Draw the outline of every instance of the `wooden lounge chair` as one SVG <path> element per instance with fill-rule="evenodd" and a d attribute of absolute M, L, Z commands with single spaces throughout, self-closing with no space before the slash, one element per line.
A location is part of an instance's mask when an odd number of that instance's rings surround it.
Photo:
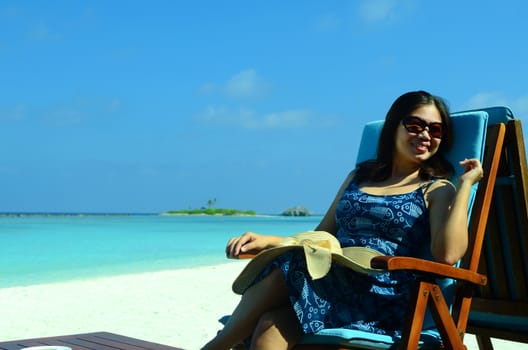
<path fill-rule="evenodd" d="M 489 216 L 480 260 L 471 261 L 472 267 L 478 263 L 478 272 L 487 276 L 489 282 L 484 286 L 480 286 L 472 301 L 467 329 L 469 333 L 475 334 L 481 350 L 494 349 L 489 338 L 499 338 L 519 342 L 528 343 L 528 210 L 527 206 L 528 196 L 528 172 L 521 124 L 519 120 L 512 120 L 507 123 L 505 140 Z"/>
<path fill-rule="evenodd" d="M 401 339 L 391 339 L 385 336 L 369 335 L 364 332 L 345 330 L 325 330 L 312 336 L 305 336 L 303 343 L 294 348 L 299 350 L 320 349 L 423 349 L 464 349 L 463 340 L 467 323 L 472 293 L 476 286 L 486 285 L 486 276 L 477 272 L 477 264 L 471 262 L 479 259 L 489 211 L 505 133 L 505 126 L 502 122 L 488 127 L 484 146 L 482 159 L 485 176 L 479 183 L 470 212 L 470 245 L 466 257 L 458 267 L 454 267 L 430 261 L 406 257 L 384 257 L 374 258 L 371 262 L 372 266 L 390 271 L 403 270 L 414 271 L 419 277 L 414 289 Z M 455 133 L 465 133 L 463 137 L 455 138 L 457 142 L 479 143 L 479 140 L 470 140 L 471 131 L 478 132 L 467 125 L 463 128 L 456 128 L 456 118 L 469 118 L 481 114 L 487 115 L 487 111 L 470 111 L 454 114 Z M 455 154 L 448 157 L 453 162 L 464 157 L 466 150 L 454 149 Z M 445 277 L 449 281 L 457 280 L 454 296 L 450 295 L 450 284 L 445 282 Z M 427 324 L 427 308 L 431 313 L 436 329 Z M 454 144 L 455 148 L 462 146 Z"/>
<path fill-rule="evenodd" d="M 486 110 L 456 113 L 453 117 L 455 132 L 465 136 L 455 137 L 453 154 L 447 156 L 454 164 L 465 157 L 476 157 L 482 159 L 485 175 L 470 202 L 470 245 L 466 257 L 461 263 L 459 267 L 455 267 L 420 259 L 405 257 L 384 257 L 374 258 L 371 262 L 373 267 L 386 269 L 390 271 L 401 270 L 412 270 L 419 276 L 409 308 L 402 338 L 397 339 L 356 330 L 336 329 L 326 329 L 315 334 L 304 336 L 300 344 L 294 349 L 419 349 L 465 349 L 463 338 L 466 330 L 473 292 L 476 286 L 486 285 L 487 281 L 486 276 L 477 272 L 478 265 L 497 173 L 501 156 L 507 118 L 495 121 L 493 126 L 487 127 L 488 114 Z M 370 140 L 377 140 L 382 122 L 376 122 L 367 125 L 364 131 L 357 161 L 371 158 L 375 151 Z M 432 325 L 427 310 L 428 306 L 434 322 Z M 453 297 L 453 290 L 453 280 L 457 281 Z"/>

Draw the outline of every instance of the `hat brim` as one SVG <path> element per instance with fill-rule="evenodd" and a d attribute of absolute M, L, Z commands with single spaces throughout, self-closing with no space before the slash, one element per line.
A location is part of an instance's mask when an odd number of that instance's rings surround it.
<path fill-rule="evenodd" d="M 295 250 L 303 252 L 303 245 L 287 245 L 266 249 L 255 256 L 245 267 L 233 283 L 232 288 L 233 292 L 237 294 L 243 294 L 247 288 L 251 285 L 259 273 L 274 260 L 279 256 L 289 251 Z M 378 269 L 372 268 L 370 264 L 371 259 L 377 256 L 383 256 L 383 254 L 373 249 L 362 247 L 346 247 L 342 249 L 342 253 L 331 252 L 332 261 L 363 274 L 377 273 L 385 271 Z"/>

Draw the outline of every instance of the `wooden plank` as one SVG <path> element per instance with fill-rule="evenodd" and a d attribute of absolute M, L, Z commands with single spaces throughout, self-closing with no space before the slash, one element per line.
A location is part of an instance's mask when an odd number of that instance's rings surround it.
<path fill-rule="evenodd" d="M 501 323 L 511 317 L 512 322 L 516 317 L 516 322 L 528 322 L 528 172 L 521 126 L 519 119 L 508 122 L 504 149 L 501 158 L 501 162 L 490 215 L 488 219 L 484 249 L 480 262 L 478 272 L 488 276 L 489 285 L 481 287 L 472 301 L 471 310 L 489 314 L 489 319 L 484 324 L 478 320 L 469 320 L 467 332 L 476 334 L 482 349 L 487 349 L 491 347 L 488 337 L 506 339 L 512 341 L 528 343 L 528 336 L 523 328 L 512 327 Z"/>
<path fill-rule="evenodd" d="M 175 350 L 177 348 L 170 346 L 157 343 L 148 342 L 140 339 L 125 337 L 124 336 L 106 332 L 102 332 L 95 336 L 100 342 L 103 338 L 106 344 L 114 346 L 122 346 L 126 344 L 132 347 L 132 345 L 141 349 L 171 350 Z M 127 348 L 128 349 L 134 349 L 131 347 Z"/>
<path fill-rule="evenodd" d="M 67 346 L 75 350 L 182 350 L 182 349 L 134 338 L 107 332 L 91 333 L 40 338 L 0 342 L 0 350 L 17 350 L 26 347 L 35 346 L 54 345 Z"/>

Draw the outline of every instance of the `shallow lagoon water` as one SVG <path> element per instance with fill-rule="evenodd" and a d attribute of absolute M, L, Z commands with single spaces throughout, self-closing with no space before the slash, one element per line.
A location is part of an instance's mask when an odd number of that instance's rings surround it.
<path fill-rule="evenodd" d="M 280 235 L 286 235 L 312 229 L 321 221 L 321 216 L 301 217 L 264 216 L 239 217 L 217 216 L 165 216 L 151 215 L 107 216 L 63 216 L 54 215 L 50 216 L 6 216 L 0 218 L 0 244 L 2 252 L 0 256 L 0 288 L 123 274 L 211 265 L 228 262 L 223 251 L 228 239 L 247 231 Z"/>

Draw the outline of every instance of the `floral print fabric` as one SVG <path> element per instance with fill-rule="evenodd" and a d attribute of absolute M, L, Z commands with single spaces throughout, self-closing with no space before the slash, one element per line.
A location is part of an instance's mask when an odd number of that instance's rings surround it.
<path fill-rule="evenodd" d="M 401 332 L 409 298 L 410 283 L 413 278 L 412 274 L 401 272 L 362 275 L 334 263 L 329 274 L 322 279 L 312 280 L 307 272 L 303 254 L 296 252 L 290 252 L 278 258 L 267 270 L 277 266 L 283 273 L 290 296 L 290 300 L 305 333 L 313 333 L 326 328 L 344 328 L 362 330 L 374 333 L 398 336 Z M 338 229 L 336 235 L 342 246 L 359 246 L 373 248 L 387 255 L 398 255 L 420 257 L 428 257 L 430 238 L 428 213 L 423 195 L 424 186 L 409 193 L 384 196 L 373 195 L 361 191 L 356 183 L 352 182 L 345 191 L 337 206 L 336 219 Z"/>

